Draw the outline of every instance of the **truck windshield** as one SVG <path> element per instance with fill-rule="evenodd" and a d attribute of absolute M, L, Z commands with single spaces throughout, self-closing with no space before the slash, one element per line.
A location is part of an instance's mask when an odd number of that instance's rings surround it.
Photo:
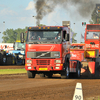
<path fill-rule="evenodd" d="M 25 50 L 25 43 L 15 42 L 15 50 Z"/>
<path fill-rule="evenodd" d="M 46 41 L 44 42 L 56 41 L 60 41 L 61 39 L 61 31 L 28 31 L 27 40 L 27 42 L 34 42 L 38 41 L 42 42 Z"/>
<path fill-rule="evenodd" d="M 87 39 L 99 39 L 99 36 L 100 32 L 87 32 L 86 40 Z"/>

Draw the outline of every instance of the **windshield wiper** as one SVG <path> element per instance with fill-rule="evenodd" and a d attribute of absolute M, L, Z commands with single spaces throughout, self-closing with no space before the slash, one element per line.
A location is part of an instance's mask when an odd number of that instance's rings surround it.
<path fill-rule="evenodd" d="M 35 44 L 40 44 L 37 42 L 32 42 Z"/>

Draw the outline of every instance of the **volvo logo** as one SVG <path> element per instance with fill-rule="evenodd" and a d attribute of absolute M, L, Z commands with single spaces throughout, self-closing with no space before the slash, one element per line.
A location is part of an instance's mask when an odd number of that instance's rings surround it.
<path fill-rule="evenodd" d="M 42 57 L 40 56 L 45 56 L 47 54 L 51 52 L 47 52 L 45 53 L 40 54 L 42 55 L 37 56 L 37 58 Z"/>

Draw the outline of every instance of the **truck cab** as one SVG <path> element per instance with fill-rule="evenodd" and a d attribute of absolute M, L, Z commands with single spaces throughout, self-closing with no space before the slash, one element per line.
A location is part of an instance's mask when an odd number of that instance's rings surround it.
<path fill-rule="evenodd" d="M 26 45 L 25 52 L 25 68 L 27 71 L 28 78 L 34 78 L 36 74 L 39 74 L 43 76 L 44 77 L 45 75 L 49 77 L 52 77 L 53 74 L 57 73 L 61 74 L 62 79 L 63 78 L 67 78 L 67 76 L 66 69 L 68 72 L 69 68 L 66 67 L 67 65 L 69 55 L 70 39 L 69 41 L 70 28 L 67 27 L 69 26 L 43 26 L 41 27 L 29 27 L 27 33 Z"/>
<path fill-rule="evenodd" d="M 86 24 L 85 35 L 84 39 L 85 41 L 85 45 L 86 49 L 95 49 L 99 50 L 99 56 L 100 54 L 100 24 Z"/>

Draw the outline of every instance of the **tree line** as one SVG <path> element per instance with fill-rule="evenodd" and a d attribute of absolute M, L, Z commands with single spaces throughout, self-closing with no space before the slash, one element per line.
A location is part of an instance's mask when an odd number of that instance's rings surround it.
<path fill-rule="evenodd" d="M 3 39 L 2 43 L 13 43 L 17 40 L 20 40 L 20 33 L 24 32 L 25 34 L 26 32 L 28 27 L 26 27 L 23 29 L 19 28 L 14 30 L 15 29 L 7 29 L 7 30 L 3 32 L 3 36 L 2 39 Z M 25 37 L 27 36 L 25 35 L 24 33 Z"/>

